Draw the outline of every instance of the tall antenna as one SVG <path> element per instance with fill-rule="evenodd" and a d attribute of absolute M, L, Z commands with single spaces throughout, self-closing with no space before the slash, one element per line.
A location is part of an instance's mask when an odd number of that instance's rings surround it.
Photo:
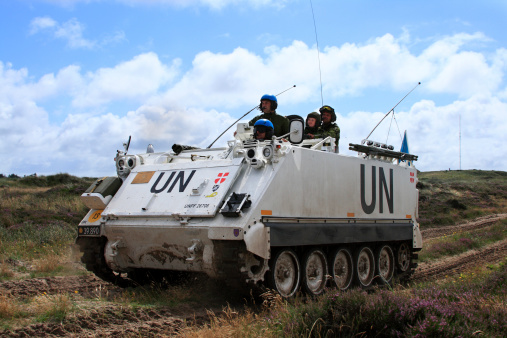
<path fill-rule="evenodd" d="M 232 124 L 219 135 L 211 144 L 207 147 L 208 149 L 212 147 L 212 145 L 234 125 L 244 117 L 254 110 L 257 109 L 259 109 L 259 104 L 253 107 L 253 108 L 243 115 Z M 276 96 L 278 96 L 286 92 L 287 91 L 296 87 L 296 85 L 294 85 L 275 95 Z M 130 143 L 130 139 L 129 137 L 129 141 Z"/>
<path fill-rule="evenodd" d="M 323 107 L 323 97 L 322 80 L 321 69 L 320 58 L 320 54 L 318 40 L 316 24 L 315 18 L 314 14 L 312 1 L 310 0 L 311 7 L 313 20 L 314 26 L 315 34 L 317 49 L 318 58 L 319 72 L 320 81 L 321 101 Z"/>
<path fill-rule="evenodd" d="M 417 82 L 419 83 L 403 97 L 391 110 L 384 115 L 384 116 L 367 136 L 366 138 L 367 140 L 374 131 L 387 116 L 392 112 L 394 112 L 394 110 L 405 98 L 421 84 L 421 82 Z"/>
<path fill-rule="evenodd" d="M 461 114 L 459 114 L 459 169 L 461 172 Z"/>

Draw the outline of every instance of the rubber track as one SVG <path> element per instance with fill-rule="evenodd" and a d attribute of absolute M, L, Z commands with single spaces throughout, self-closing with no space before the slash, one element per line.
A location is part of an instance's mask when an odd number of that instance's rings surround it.
<path fill-rule="evenodd" d="M 122 287 L 126 287 L 130 285 L 130 281 L 113 272 L 108 266 L 105 260 L 104 253 L 104 248 L 108 238 L 102 237 L 77 237 L 76 244 L 80 245 L 80 249 L 83 253 L 81 260 L 87 270 L 93 272 L 95 275 L 103 280 Z"/>

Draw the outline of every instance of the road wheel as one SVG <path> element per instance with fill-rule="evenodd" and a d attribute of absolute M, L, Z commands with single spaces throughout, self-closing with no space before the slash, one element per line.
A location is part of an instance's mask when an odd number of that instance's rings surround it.
<path fill-rule="evenodd" d="M 331 275 L 336 286 L 341 290 L 347 290 L 352 284 L 354 273 L 353 260 L 351 252 L 347 249 L 343 248 L 339 248 L 333 256 L 331 268 Z"/>
<path fill-rule="evenodd" d="M 325 254 L 321 250 L 317 249 L 313 249 L 306 254 L 303 260 L 303 288 L 306 293 L 313 295 L 319 295 L 324 291 L 327 279 L 328 272 L 327 267 L 327 260 Z"/>
<path fill-rule="evenodd" d="M 355 261 L 357 278 L 359 283 L 362 288 L 367 288 L 371 286 L 374 277 L 375 269 L 375 265 L 374 256 L 372 251 L 369 247 L 365 246 L 360 248 L 357 252 Z"/>
<path fill-rule="evenodd" d="M 273 256 L 271 260 L 269 275 L 270 287 L 280 294 L 283 298 L 289 298 L 295 295 L 300 285 L 300 276 L 301 274 L 299 261 L 294 251 L 289 249 L 282 249 Z"/>
<path fill-rule="evenodd" d="M 397 266 L 401 273 L 407 272 L 408 271 L 410 267 L 411 257 L 411 251 L 407 243 L 402 243 L 399 247 L 397 251 Z"/>
<path fill-rule="evenodd" d="M 390 284 L 392 280 L 394 274 L 394 270 L 395 264 L 393 251 L 389 245 L 385 245 L 379 248 L 376 253 L 376 257 L 377 275 L 380 276 L 380 284 Z"/>

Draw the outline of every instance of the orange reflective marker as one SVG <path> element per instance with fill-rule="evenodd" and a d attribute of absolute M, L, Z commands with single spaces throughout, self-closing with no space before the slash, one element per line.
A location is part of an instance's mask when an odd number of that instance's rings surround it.
<path fill-rule="evenodd" d="M 101 212 L 102 214 L 103 210 L 96 210 L 96 211 L 92 213 L 88 219 L 88 220 L 89 223 L 93 223 L 101 219 Z"/>

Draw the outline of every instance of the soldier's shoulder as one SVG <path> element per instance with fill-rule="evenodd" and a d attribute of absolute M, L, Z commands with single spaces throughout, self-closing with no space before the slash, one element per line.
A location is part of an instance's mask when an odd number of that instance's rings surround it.
<path fill-rule="evenodd" d="M 262 115 L 257 115 L 259 116 L 255 116 L 252 120 L 249 121 L 250 124 L 253 124 L 258 120 L 262 118 Z"/>

